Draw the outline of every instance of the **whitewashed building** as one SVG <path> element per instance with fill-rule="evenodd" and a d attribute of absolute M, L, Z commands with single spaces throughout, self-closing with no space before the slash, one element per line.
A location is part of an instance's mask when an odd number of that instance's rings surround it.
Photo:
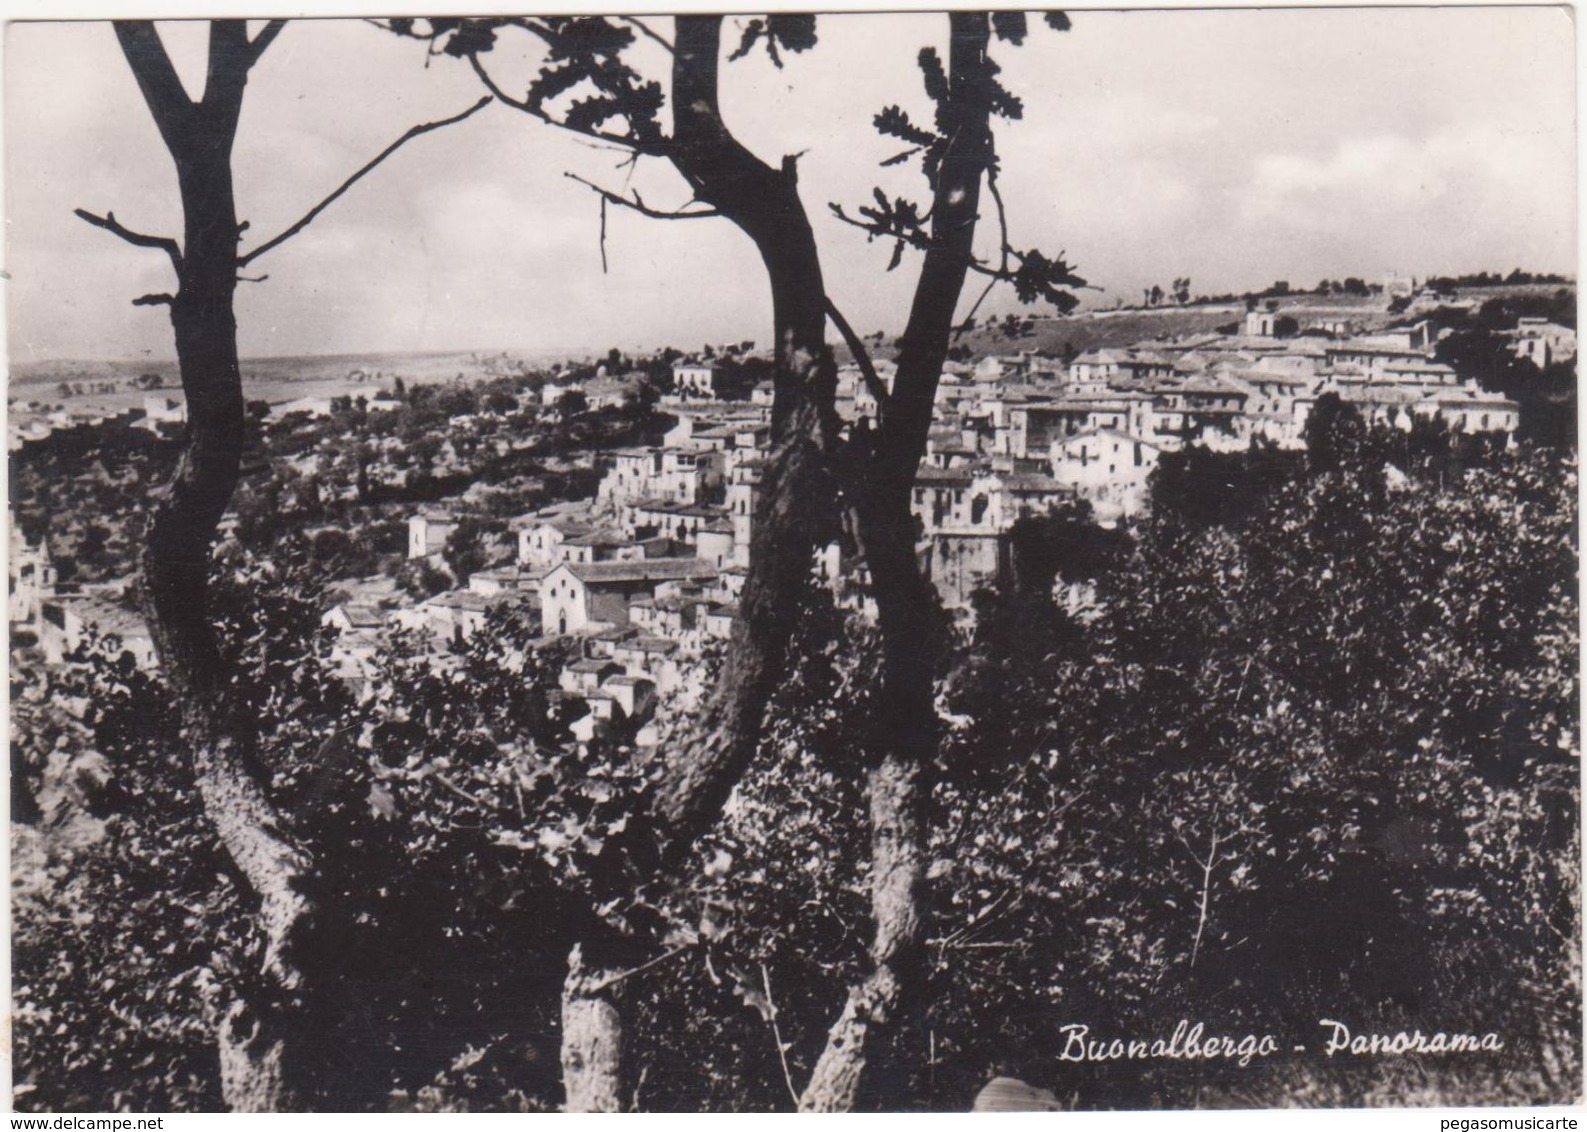
<path fill-rule="evenodd" d="M 686 398 L 713 399 L 717 397 L 717 380 L 719 372 L 718 367 L 712 363 L 676 363 L 672 369 L 674 386 L 678 393 Z"/>
<path fill-rule="evenodd" d="M 449 511 L 421 511 L 408 519 L 409 536 L 408 559 L 426 558 L 440 553 L 457 526 L 457 519 Z"/>
<path fill-rule="evenodd" d="M 560 636 L 630 624 L 628 609 L 631 598 L 652 595 L 661 582 L 683 579 L 705 582 L 716 578 L 718 568 L 697 558 L 661 558 L 630 562 L 582 563 L 562 563 L 550 571 L 540 583 L 541 620 L 546 634 Z"/>
<path fill-rule="evenodd" d="M 1148 480 L 1160 461 L 1164 447 L 1150 439 L 1122 431 L 1106 429 L 1079 433 L 1054 442 L 1051 448 L 1052 478 L 1092 504 L 1099 518 L 1133 517 L 1144 509 L 1148 496 Z"/>

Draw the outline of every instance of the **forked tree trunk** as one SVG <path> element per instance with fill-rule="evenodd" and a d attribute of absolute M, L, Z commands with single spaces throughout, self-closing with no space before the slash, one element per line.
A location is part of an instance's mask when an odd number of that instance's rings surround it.
<path fill-rule="evenodd" d="M 805 1110 L 846 1111 L 854 1107 L 865 1081 L 878 1076 L 872 1055 L 878 1031 L 894 1023 L 921 967 L 924 832 L 921 813 L 927 771 L 936 748 L 933 683 L 938 605 L 916 559 L 910 493 L 924 449 L 940 374 L 971 254 L 982 183 L 992 156 L 987 103 L 977 85 L 987 78 L 989 24 L 984 12 L 951 15 L 950 112 L 956 119 L 936 192 L 932 244 L 923 264 L 876 461 L 851 488 L 857 536 L 872 574 L 883 640 L 878 712 L 866 752 L 872 835 L 872 909 L 875 927 L 869 976 L 851 992 L 799 1105 Z M 675 43 L 673 160 L 700 199 L 730 218 L 755 241 L 768 273 L 773 295 L 777 361 L 771 456 L 752 540 L 750 572 L 721 683 L 691 741 L 670 756 L 656 806 L 663 864 L 673 864 L 716 815 L 755 753 L 765 711 L 786 663 L 794 613 L 788 597 L 807 581 L 813 550 L 831 527 L 837 430 L 834 363 L 825 342 L 826 296 L 815 240 L 798 193 L 794 162 L 773 170 L 742 148 L 721 123 L 717 99 L 720 17 L 678 17 Z M 609 1049 L 621 1050 L 615 1005 L 580 1003 L 581 1021 L 600 1018 Z M 599 1091 L 580 1081 L 579 1096 L 621 1097 L 621 1066 L 616 1063 Z"/>
<path fill-rule="evenodd" d="M 249 42 L 244 21 L 219 19 L 211 24 L 208 71 L 202 100 L 189 100 L 150 22 L 116 22 L 117 36 L 176 166 L 184 217 L 184 237 L 176 263 L 179 288 L 168 298 L 188 419 L 177 469 L 153 507 L 142 557 L 142 604 L 165 676 L 177 702 L 205 815 L 260 904 L 254 921 L 265 942 L 264 988 L 227 1006 L 217 1037 L 224 1100 L 233 1111 L 281 1111 L 298 1107 L 287 1056 L 289 1018 L 303 978 L 295 959 L 295 942 L 311 909 L 301 887 L 308 857 L 291 839 L 267 794 L 252 735 L 241 716 L 217 642 L 209 605 L 211 553 L 219 523 L 237 485 L 245 415 L 233 311 L 238 233 L 230 159 L 247 73 L 263 45 Z"/>
<path fill-rule="evenodd" d="M 796 168 L 790 158 L 777 169 L 758 159 L 731 136 L 721 118 L 718 101 L 721 16 L 678 16 L 673 74 L 674 142 L 670 158 L 701 201 L 717 209 L 753 240 L 767 270 L 773 304 L 775 367 L 771 444 L 752 530 L 749 569 L 718 690 L 687 743 L 669 757 L 657 807 L 672 860 L 710 825 L 756 751 L 766 704 L 782 675 L 796 615 L 789 597 L 809 578 L 815 546 L 835 525 L 834 489 L 828 457 L 837 436 L 835 363 L 825 341 L 825 293 L 816 241 L 798 192 Z"/>
<path fill-rule="evenodd" d="M 750 564 L 721 679 L 702 717 L 681 745 L 667 754 L 656 802 L 641 835 L 651 839 L 662 876 L 681 865 L 695 839 L 714 822 L 757 750 L 766 708 L 783 676 L 798 614 L 790 597 L 808 582 L 818 542 L 837 527 L 829 455 L 836 443 L 835 362 L 825 342 L 825 293 L 814 235 L 799 197 L 794 162 L 786 159 L 778 169 L 762 162 L 733 138 L 722 121 L 717 100 L 721 16 L 679 16 L 673 74 L 674 144 L 668 155 L 701 200 L 720 212 L 753 239 L 767 270 L 773 301 L 775 369 L 771 444 L 752 530 Z M 604 1111 L 623 1104 L 622 1013 L 614 996 L 589 991 L 618 972 L 585 970 L 577 947 L 563 1001 L 563 1060 L 568 1111 Z M 629 881 L 660 879 L 632 857 L 622 870 Z"/>
<path fill-rule="evenodd" d="M 893 390 L 886 403 L 875 458 L 859 471 L 851 514 L 872 579 L 882 640 L 881 689 L 867 755 L 872 851 L 870 888 L 875 934 L 869 956 L 871 971 L 851 991 L 799 1103 L 805 1111 L 851 1111 L 865 1088 L 891 1108 L 907 1077 L 907 1067 L 879 1064 L 879 1038 L 906 1013 L 923 1008 L 917 993 L 923 966 L 924 913 L 920 898 L 926 837 L 921 811 L 937 743 L 933 687 L 941 607 L 916 558 L 911 489 L 926 447 L 937 390 L 973 248 L 983 178 L 993 157 L 988 101 L 978 86 L 988 78 L 989 23 L 986 13 L 951 13 L 949 88 L 939 127 L 949 139 L 934 195 L 932 231 L 898 358 Z"/>

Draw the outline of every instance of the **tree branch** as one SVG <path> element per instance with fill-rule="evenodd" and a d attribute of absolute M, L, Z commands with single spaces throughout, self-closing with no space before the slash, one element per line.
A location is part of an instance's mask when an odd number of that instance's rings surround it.
<path fill-rule="evenodd" d="M 234 115 L 240 112 L 242 92 L 254 60 L 247 34 L 247 21 L 242 19 L 216 19 L 210 21 L 208 63 L 204 93 L 200 105 L 206 108 L 221 108 L 235 119 Z"/>
<path fill-rule="evenodd" d="M 890 393 L 875 371 L 871 358 L 863 343 L 828 295 L 825 299 L 826 312 L 844 340 L 851 354 L 860 368 L 867 388 L 880 406 L 885 408 L 890 401 Z"/>
<path fill-rule="evenodd" d="M 459 785 L 444 773 L 436 770 L 430 770 L 429 775 L 442 786 L 455 795 L 470 803 L 481 812 L 487 815 L 491 814 L 491 808 L 482 799 Z"/>
<path fill-rule="evenodd" d="M 383 19 L 370 17 L 363 17 L 362 22 L 392 34 L 404 37 L 424 40 L 432 37 L 421 35 L 412 31 L 406 32 L 400 32 L 391 26 L 389 22 Z"/>
<path fill-rule="evenodd" d="M 564 176 L 586 186 L 601 196 L 603 200 L 638 212 L 650 218 L 668 220 L 720 217 L 722 213 L 716 210 L 676 211 L 657 210 L 645 204 L 636 190 L 632 199 L 620 195 L 570 172 L 565 172 Z"/>
<path fill-rule="evenodd" d="M 673 958 L 692 950 L 697 945 L 691 942 L 676 947 L 643 963 L 636 967 L 617 973 L 602 980 L 589 989 L 587 993 L 593 995 L 602 992 L 623 981 L 653 968 Z"/>
<path fill-rule="evenodd" d="M 932 246 L 930 239 L 922 232 L 908 232 L 880 229 L 870 222 L 849 216 L 840 204 L 829 204 L 830 212 L 838 219 L 845 223 L 864 231 L 873 238 L 898 239 L 918 250 L 930 250 Z"/>
<path fill-rule="evenodd" d="M 775 1002 L 767 966 L 763 961 L 760 965 L 768 1010 L 768 1019 L 777 1049 L 786 1085 L 796 1110 L 800 1107 L 800 1098 L 793 1081 L 787 1057 L 785 1044 L 782 1039 L 777 1019 L 778 1012 Z"/>
<path fill-rule="evenodd" d="M 538 117 L 547 122 L 552 121 L 547 114 L 531 106 L 525 99 L 519 99 L 507 94 L 494 80 L 479 59 L 477 54 L 471 53 L 468 57 L 470 64 L 476 75 L 497 100 L 507 105 Z"/>
<path fill-rule="evenodd" d="M 1016 891 L 1011 888 L 1005 890 L 994 900 L 979 911 L 970 916 L 961 927 L 937 943 L 941 945 L 953 945 L 969 938 L 971 933 L 981 931 L 991 922 L 992 914 Z"/>
<path fill-rule="evenodd" d="M 1000 231 L 1000 269 L 1004 271 L 1008 270 L 1008 259 L 1011 249 L 1008 231 L 1006 208 L 998 186 L 996 172 L 989 168 L 986 180 L 988 191 L 996 205 Z"/>
<path fill-rule="evenodd" d="M 873 223 L 850 216 L 839 205 L 833 204 L 831 208 L 832 215 L 844 223 L 864 231 L 873 238 L 901 240 L 907 245 L 918 250 L 931 251 L 934 246 L 929 237 L 921 233 L 881 230 Z M 965 256 L 964 259 L 969 270 L 997 281 L 1013 279 L 1013 273 L 1004 266 L 993 266 L 974 256 Z"/>
<path fill-rule="evenodd" d="M 1210 850 L 1205 863 L 1197 861 L 1203 867 L 1203 879 L 1200 899 L 1198 920 L 1190 960 L 1190 967 L 1195 968 L 1208 916 L 1212 872 L 1219 862 L 1218 848 L 1219 840 L 1215 816 Z"/>
<path fill-rule="evenodd" d="M 963 320 L 954 327 L 953 333 L 956 340 L 973 327 L 973 319 L 983 303 L 1000 279 L 991 278 Z"/>
<path fill-rule="evenodd" d="M 166 252 L 178 274 L 182 269 L 182 255 L 177 241 L 169 237 L 152 236 L 132 231 L 118 222 L 112 212 L 107 212 L 103 218 L 83 209 L 74 209 L 75 215 L 94 226 L 107 230 L 135 246 L 158 249 Z"/>
<path fill-rule="evenodd" d="M 491 96 L 487 95 L 463 112 L 447 118 L 414 126 L 348 178 L 336 189 L 293 225 L 247 254 L 238 257 L 238 267 L 245 266 L 292 237 L 309 225 L 317 216 L 367 174 L 403 145 L 414 138 L 437 129 L 463 121 L 493 101 Z"/>
<path fill-rule="evenodd" d="M 193 105 L 160 39 L 152 21 L 142 20 L 113 21 L 113 29 L 143 94 L 157 117 L 187 108 Z"/>
<path fill-rule="evenodd" d="M 996 204 L 1000 231 L 1000 271 L 1006 274 L 1011 246 L 1009 241 L 1006 209 L 998 186 L 995 172 L 989 169 L 987 177 L 988 189 Z M 999 281 L 994 275 L 988 282 L 964 319 L 953 331 L 956 339 L 969 329 L 975 316 L 988 296 Z"/>
<path fill-rule="evenodd" d="M 672 43 L 651 28 L 638 18 L 620 15 L 617 19 L 635 27 L 643 34 L 658 44 L 670 53 L 675 54 L 675 50 Z"/>
<path fill-rule="evenodd" d="M 172 305 L 175 297 L 167 293 L 152 293 L 140 296 L 132 300 L 132 305 L 137 306 Z"/>
<path fill-rule="evenodd" d="M 500 102 L 530 115 L 546 123 L 577 135 L 602 141 L 639 153 L 653 152 L 653 149 L 632 138 L 627 138 L 596 129 L 575 127 L 550 115 L 525 99 L 517 98 L 506 93 L 495 81 L 481 62 L 477 54 L 471 53 L 468 57 L 471 67 L 490 93 Z"/>
<path fill-rule="evenodd" d="M 113 21 L 113 29 L 146 103 L 168 148 L 176 153 L 183 140 L 182 122 L 195 105 L 186 92 L 152 22 L 153 21 Z"/>
<path fill-rule="evenodd" d="M 835 218 L 866 233 L 872 239 L 896 240 L 901 245 L 924 251 L 931 255 L 943 255 L 962 262 L 967 270 L 990 280 L 964 320 L 952 329 L 956 336 L 963 333 L 996 282 L 1015 282 L 1021 275 L 1011 264 L 1011 257 L 1020 257 L 1022 264 L 1038 254 L 1034 251 L 1022 253 L 1015 250 L 1009 242 L 1005 209 L 994 178 L 988 177 L 990 191 L 997 204 L 1001 238 L 998 263 L 994 265 L 966 251 L 951 252 L 937 244 L 941 237 L 935 226 L 932 236 L 917 228 L 910 227 L 875 212 L 876 219 L 859 219 L 848 214 L 840 204 L 830 204 L 830 211 Z M 1102 290 L 1072 276 L 1054 285 L 1072 289 Z M 921 220 L 932 217 L 941 205 L 940 200 Z M 1052 266 L 1066 268 L 1061 252 L 1059 260 Z"/>
<path fill-rule="evenodd" d="M 275 39 L 286 25 L 287 21 L 283 19 L 272 19 L 250 42 L 250 67 L 256 63 L 259 58 Z"/>

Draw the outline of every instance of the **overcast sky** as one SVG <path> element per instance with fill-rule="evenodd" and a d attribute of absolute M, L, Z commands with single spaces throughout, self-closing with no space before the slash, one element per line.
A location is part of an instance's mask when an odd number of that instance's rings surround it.
<path fill-rule="evenodd" d="M 1079 12 L 1061 36 L 1036 23 L 1024 47 L 996 46 L 1007 86 L 1025 100 L 1025 120 L 997 127 L 1014 244 L 1062 251 L 1110 302 L 1186 274 L 1197 292 L 1243 290 L 1281 279 L 1308 286 L 1323 277 L 1525 269 L 1576 272 L 1574 29 L 1562 8 Z M 666 165 L 620 172 L 616 155 L 595 151 L 502 105 L 412 142 L 290 242 L 256 263 L 270 280 L 239 287 L 239 337 L 244 355 L 476 348 L 647 348 L 769 336 L 770 306 L 762 269 L 748 239 L 720 219 L 665 223 L 615 211 L 608 217 L 609 274 L 601 271 L 596 198 L 563 173 L 641 189 L 648 203 L 682 205 L 687 197 Z M 10 24 L 7 29 L 4 102 L 9 343 L 13 359 L 171 356 L 166 309 L 130 307 L 131 297 L 173 285 L 161 253 L 133 248 L 73 218 L 73 207 L 107 211 L 143 232 L 181 232 L 174 172 L 107 23 Z M 831 294 L 859 331 L 902 328 L 917 260 L 887 275 L 888 249 L 828 218 L 828 201 L 863 202 L 874 184 L 925 197 L 913 168 L 877 169 L 898 147 L 870 129 L 874 112 L 895 101 L 929 121 L 914 58 L 921 46 L 946 39 L 942 15 L 822 16 L 819 47 L 776 70 L 762 52 L 723 68 L 728 124 L 768 161 L 801 150 L 801 191 L 815 223 Z M 411 124 L 458 112 L 481 93 L 468 68 L 356 21 L 294 21 L 251 75 L 234 159 L 240 212 L 256 238 L 283 228 Z M 191 91 L 201 82 L 205 24 L 159 25 Z M 534 63 L 526 47 L 489 61 L 519 91 Z M 635 58 L 665 81 L 659 48 Z"/>

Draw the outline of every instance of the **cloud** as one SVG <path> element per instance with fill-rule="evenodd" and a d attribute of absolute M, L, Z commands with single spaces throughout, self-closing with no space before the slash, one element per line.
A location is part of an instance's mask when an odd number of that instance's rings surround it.
<path fill-rule="evenodd" d="M 1373 200 L 1413 201 L 1444 193 L 1448 186 L 1429 147 L 1402 138 L 1383 136 L 1345 141 L 1333 154 L 1321 160 L 1290 154 L 1266 155 L 1255 160 L 1255 175 L 1246 203 L 1249 212 L 1260 215 L 1289 213 L 1298 199 L 1315 194 L 1354 206 Z"/>
<path fill-rule="evenodd" d="M 1248 224 L 1278 220 L 1308 229 L 1337 227 L 1342 236 L 1368 225 L 1393 227 L 1409 217 L 1435 215 L 1445 231 L 1465 237 L 1504 222 L 1506 216 L 1522 211 L 1536 221 L 1539 233 L 1558 238 L 1571 230 L 1571 193 L 1560 190 L 1573 182 L 1570 147 L 1545 133 L 1521 133 L 1492 126 L 1467 126 L 1438 131 L 1424 138 L 1384 135 L 1345 139 L 1326 156 L 1314 157 L 1293 153 L 1268 153 L 1254 159 L 1249 183 L 1239 194 L 1240 213 Z"/>
<path fill-rule="evenodd" d="M 1500 268 L 1572 270 L 1575 262 L 1573 64 L 1570 22 L 1540 8 L 1083 13 L 1071 34 L 1034 33 L 1023 48 L 997 47 L 1004 80 L 1025 101 L 1023 120 L 996 124 L 1002 187 L 1015 245 L 1061 251 L 1112 298 L 1188 272 L 1199 291 L 1240 290 L 1276 279 Z M 288 352 L 578 342 L 631 344 L 764 337 L 771 313 L 764 272 L 749 240 L 725 221 L 655 222 L 612 208 L 603 271 L 596 200 L 563 171 L 641 193 L 655 206 L 683 204 L 689 192 L 664 161 L 632 169 L 501 106 L 416 140 L 259 265 L 272 281 L 243 290 L 243 349 Z M 129 297 L 170 284 L 160 256 L 124 246 L 72 218 L 71 205 L 106 208 L 145 231 L 181 231 L 172 167 L 105 24 L 9 24 L 6 105 L 11 326 L 15 340 L 42 354 L 116 354 L 171 347 L 162 312 L 127 306 Z M 887 273 L 888 248 L 833 220 L 824 204 L 865 202 L 874 186 L 921 200 L 918 167 L 876 167 L 899 148 L 872 128 L 871 116 L 893 102 L 930 122 L 916 59 L 920 45 L 944 47 L 947 25 L 939 14 L 823 17 L 821 46 L 775 69 L 760 53 L 723 68 L 724 112 L 741 139 L 768 162 L 801 152 L 800 182 L 833 296 L 854 324 L 897 332 L 908 313 L 916 256 Z M 469 68 L 443 60 L 424 68 L 422 48 L 351 20 L 292 23 L 251 80 L 236 152 L 238 204 L 256 239 L 278 231 L 412 124 L 456 113 L 480 93 Z M 521 90 L 533 60 L 502 51 L 497 78 Z M 986 221 L 977 244 L 988 255 L 996 226 Z M 1001 291 L 988 307 L 1014 307 Z"/>

